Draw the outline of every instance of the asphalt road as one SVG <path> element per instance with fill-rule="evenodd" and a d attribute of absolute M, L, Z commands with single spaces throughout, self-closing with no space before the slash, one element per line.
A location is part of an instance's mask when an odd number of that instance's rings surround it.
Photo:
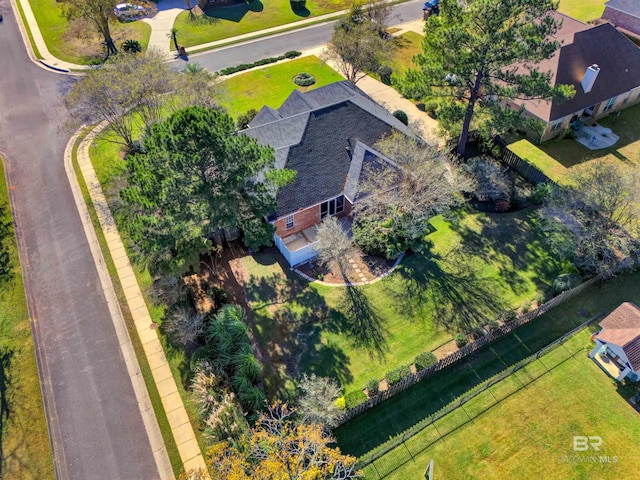
<path fill-rule="evenodd" d="M 63 153 L 69 134 L 60 129 L 68 113 L 60 102 L 60 94 L 69 86 L 70 78 L 45 71 L 30 62 L 8 1 L 0 0 L 4 20 L 0 24 L 0 152 L 4 155 L 25 283 L 58 479 L 86 480 L 101 479 L 143 480 L 159 477 L 142 419 L 100 284 L 95 266 L 63 166 Z"/>
<path fill-rule="evenodd" d="M 191 55 L 188 61 L 199 64 L 211 71 L 216 71 L 224 67 L 233 66 L 243 63 L 250 63 L 262 58 L 280 55 L 290 50 L 308 50 L 323 46 L 330 40 L 333 32 L 333 23 L 317 25 L 256 40 L 219 49 L 214 51 Z M 421 8 L 425 0 L 412 0 L 398 5 L 394 9 L 393 16 L 389 22 L 391 26 L 422 18 L 423 13 Z M 171 63 L 173 67 L 179 69 L 184 68 L 186 62 L 182 60 L 177 60 Z"/>

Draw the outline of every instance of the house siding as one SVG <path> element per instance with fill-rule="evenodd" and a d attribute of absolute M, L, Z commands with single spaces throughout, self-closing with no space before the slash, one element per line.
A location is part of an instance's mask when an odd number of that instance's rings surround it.
<path fill-rule="evenodd" d="M 608 111 L 604 111 L 609 99 L 599 103 L 594 110 L 594 114 L 590 118 L 590 120 L 596 120 L 607 116 L 614 112 L 623 110 L 640 102 L 640 86 L 628 92 L 616 96 L 615 102 Z M 565 133 L 570 127 L 571 117 L 576 116 L 581 117 L 583 113 L 589 106 L 555 121 L 549 122 L 548 123 L 541 139 L 541 143 L 545 141 Z M 561 127 L 552 132 L 552 126 L 557 121 L 562 121 Z"/>
<path fill-rule="evenodd" d="M 601 18 L 609 20 L 617 27 L 623 28 L 637 34 L 640 34 L 640 18 L 634 17 L 630 15 L 611 8 L 606 6 Z"/>
<path fill-rule="evenodd" d="M 274 222 L 275 232 L 279 237 L 283 238 L 302 231 L 315 225 L 320 223 L 320 204 L 319 204 L 300 210 L 292 214 L 294 217 L 294 224 L 293 228 L 289 229 L 286 228 L 286 220 L 287 216 L 280 217 Z M 350 215 L 353 207 L 350 201 L 345 196 L 344 211 L 337 215 L 338 218 Z"/>

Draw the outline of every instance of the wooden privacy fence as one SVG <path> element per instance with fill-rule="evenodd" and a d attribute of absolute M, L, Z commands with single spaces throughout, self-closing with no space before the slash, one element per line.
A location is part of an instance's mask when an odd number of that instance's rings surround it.
<path fill-rule="evenodd" d="M 494 143 L 499 149 L 498 159 L 503 163 L 515 171 L 524 178 L 535 186 L 544 183 L 555 183 L 550 178 L 534 165 L 524 160 L 509 149 L 505 141 L 500 136 L 496 136 L 492 138 Z"/>
<path fill-rule="evenodd" d="M 567 300 L 577 295 L 601 279 L 600 277 L 595 277 L 574 288 L 563 292 L 535 309 L 519 316 L 512 321 L 502 325 L 440 360 L 435 364 L 419 372 L 412 374 L 397 384 L 368 399 L 363 403 L 346 411 L 339 421 L 340 426 L 360 414 L 370 409 L 421 381 L 448 367 L 496 340 L 510 333 L 517 328 L 529 322 Z"/>

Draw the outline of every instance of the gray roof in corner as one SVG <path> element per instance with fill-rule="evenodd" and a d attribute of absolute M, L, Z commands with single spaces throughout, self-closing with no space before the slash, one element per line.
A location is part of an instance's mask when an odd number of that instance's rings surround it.
<path fill-rule="evenodd" d="M 640 1 L 636 0 L 610 0 L 604 4 L 607 7 L 624 13 L 637 18 L 640 18 Z"/>
<path fill-rule="evenodd" d="M 303 93 L 295 90 L 277 111 L 265 106 L 242 133 L 257 139 L 260 144 L 272 146 L 276 152 L 276 168 L 288 168 L 297 171 L 295 181 L 278 192 L 276 217 L 283 216 L 342 194 L 347 194 L 352 200 L 358 179 L 352 178 L 362 170 L 352 162 L 361 163 L 367 146 L 371 146 L 383 136 L 396 129 L 415 139 L 411 130 L 399 121 L 394 116 L 349 82 L 342 81 Z"/>

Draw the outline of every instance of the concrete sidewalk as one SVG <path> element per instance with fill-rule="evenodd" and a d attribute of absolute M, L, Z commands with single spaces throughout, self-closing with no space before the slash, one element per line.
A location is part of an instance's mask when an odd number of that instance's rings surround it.
<path fill-rule="evenodd" d="M 89 157 L 89 148 L 96 135 L 102 131 L 106 124 L 101 124 L 90 132 L 80 144 L 77 154 L 78 163 L 89 192 L 112 258 L 132 317 L 146 356 L 175 440 L 185 471 L 200 470 L 206 471 L 206 466 L 185 408 L 159 339 L 155 324 L 151 318 L 123 244 Z M 72 183 L 75 181 L 75 174 L 72 169 L 68 174 Z M 78 208 L 86 207 L 81 196 L 77 202 L 83 202 Z M 146 389 L 141 377 L 137 379 L 142 382 L 142 388 Z M 106 265 L 102 264 L 98 267 L 106 269 Z"/>

